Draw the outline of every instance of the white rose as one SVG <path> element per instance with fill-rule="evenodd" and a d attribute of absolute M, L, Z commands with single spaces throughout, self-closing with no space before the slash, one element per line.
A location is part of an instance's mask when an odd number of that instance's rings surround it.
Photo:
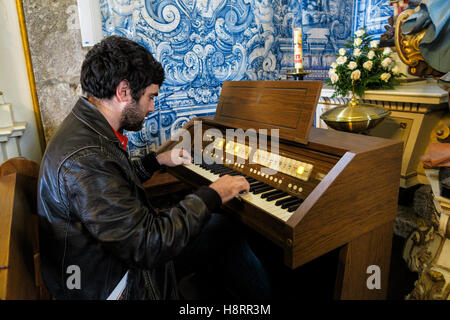
<path fill-rule="evenodd" d="M 335 62 L 334 61 L 331 65 L 331 68 L 335 69 L 337 67 L 337 63 Z"/>
<path fill-rule="evenodd" d="M 360 74 L 361 74 L 360 70 L 356 70 L 352 72 L 351 77 L 352 80 L 356 80 L 360 79 Z"/>
<path fill-rule="evenodd" d="M 348 64 L 348 68 L 351 70 L 353 70 L 357 67 L 357 63 L 353 61 L 352 61 Z"/>
<path fill-rule="evenodd" d="M 355 35 L 358 37 L 362 37 L 365 33 L 366 32 L 362 29 L 361 29 L 357 31 L 356 30 Z"/>
<path fill-rule="evenodd" d="M 359 47 L 362 43 L 362 39 L 360 38 L 356 38 L 354 41 L 354 46 Z"/>
<path fill-rule="evenodd" d="M 399 69 L 397 65 L 393 67 L 391 71 L 392 71 L 392 73 L 396 75 L 399 74 Z"/>
<path fill-rule="evenodd" d="M 344 56 L 346 54 L 346 50 L 344 48 L 340 48 L 342 49 L 339 49 L 339 55 Z"/>
<path fill-rule="evenodd" d="M 369 50 L 368 57 L 369 59 L 373 59 L 375 55 L 375 53 L 372 49 L 370 52 Z"/>
<path fill-rule="evenodd" d="M 381 63 L 384 68 L 388 68 L 390 66 L 392 62 L 391 58 L 386 58 L 381 62 L 383 63 Z"/>
<path fill-rule="evenodd" d="M 365 69 L 370 71 L 371 70 L 373 66 L 373 62 L 371 61 L 366 61 L 363 65 L 363 66 Z"/>
<path fill-rule="evenodd" d="M 334 68 L 330 68 L 328 72 L 328 74 L 331 78 L 331 75 L 336 74 L 336 70 Z"/>
<path fill-rule="evenodd" d="M 347 59 L 347 57 L 345 56 L 342 56 L 338 57 L 336 61 L 338 65 L 342 65 L 342 64 L 346 63 Z"/>
<path fill-rule="evenodd" d="M 382 81 L 388 82 L 389 78 L 390 80 L 391 74 L 389 73 L 383 73 L 380 77 Z"/>
<path fill-rule="evenodd" d="M 358 57 L 361 55 L 361 50 L 359 48 L 355 48 L 357 49 L 354 49 L 353 54 L 353 56 Z"/>
<path fill-rule="evenodd" d="M 334 84 L 335 83 L 339 80 L 339 76 L 338 75 L 334 73 L 335 74 L 331 74 L 330 76 L 331 82 Z"/>
<path fill-rule="evenodd" d="M 387 47 L 386 47 L 383 52 L 384 55 L 390 55 L 392 52 L 391 48 Z"/>
<path fill-rule="evenodd" d="M 378 47 L 379 41 L 377 40 L 373 40 L 371 41 L 370 42 L 370 48 L 376 48 Z"/>

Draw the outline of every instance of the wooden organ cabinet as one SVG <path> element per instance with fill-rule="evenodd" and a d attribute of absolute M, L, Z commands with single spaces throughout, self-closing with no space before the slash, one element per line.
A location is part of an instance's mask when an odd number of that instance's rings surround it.
<path fill-rule="evenodd" d="M 251 185 L 250 192 L 234 199 L 224 205 L 225 210 L 281 248 L 284 253 L 284 264 L 294 269 L 339 247 L 339 263 L 334 296 L 339 299 L 385 299 L 388 284 L 393 226 L 397 210 L 402 151 L 402 142 L 394 140 L 329 130 L 312 127 L 313 120 L 322 85 L 321 81 L 241 81 L 224 83 L 215 116 L 192 119 L 185 127 L 184 134 L 176 141 L 168 142 L 161 148 L 160 152 L 182 145 L 192 149 L 195 162 L 190 165 L 168 168 L 169 172 L 184 182 L 196 187 L 205 184 L 209 184 L 224 174 L 243 175 Z M 374 265 L 381 268 L 381 289 L 370 290 L 367 285 L 367 268 Z M 226 139 L 227 129 L 242 129 L 248 139 Z M 277 149 L 270 134 L 278 131 L 279 143 Z M 254 128 L 258 144 L 251 143 L 250 133 Z M 260 142 L 267 139 L 267 146 Z M 214 159 L 218 162 L 211 164 Z"/>
<path fill-rule="evenodd" d="M 363 97 L 363 102 L 383 107 L 391 111 L 391 115 L 379 125 L 364 134 L 403 141 L 403 150 L 400 186 L 406 188 L 419 184 L 429 184 L 419 157 L 426 153 L 426 149 L 430 141 L 432 131 L 448 111 L 448 93 L 440 88 L 434 80 L 424 80 L 417 84 L 413 83 L 399 86 L 392 90 L 374 90 L 366 91 Z M 321 97 L 317 109 L 315 122 L 317 127 L 327 128 L 326 124 L 320 119 L 320 115 L 331 108 L 347 103 L 350 99 L 336 98 L 330 98 L 334 92 L 332 88 L 324 88 L 321 93 Z"/>

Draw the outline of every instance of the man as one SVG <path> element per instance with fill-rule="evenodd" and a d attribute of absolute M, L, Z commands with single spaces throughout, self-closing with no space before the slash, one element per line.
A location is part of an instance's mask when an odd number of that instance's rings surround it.
<path fill-rule="evenodd" d="M 86 97 L 81 97 L 52 138 L 42 159 L 38 193 L 38 210 L 40 217 L 41 268 L 46 285 L 56 299 L 107 299 L 123 278 L 121 299 L 178 299 L 177 282 L 172 261 L 176 258 L 183 271 L 216 268 L 220 278 L 232 285 L 227 288 L 237 297 L 255 298 L 268 296 L 267 276 L 260 263 L 241 236 L 233 229 L 226 217 L 211 213 L 241 192 L 249 190 L 249 185 L 243 177 L 223 176 L 208 187 L 204 186 L 186 197 L 171 209 L 158 211 L 151 206 L 141 183 L 162 165 L 173 166 L 190 162 L 190 156 L 183 151 L 177 150 L 174 156 L 169 152 L 157 155 L 153 153 L 142 159 L 130 160 L 126 148 L 127 138 L 122 134 L 123 130 L 137 131 L 141 129 L 146 115 L 154 110 L 154 100 L 164 80 L 164 69 L 143 46 L 125 38 L 111 36 L 94 46 L 87 54 L 81 69 L 81 85 Z"/>

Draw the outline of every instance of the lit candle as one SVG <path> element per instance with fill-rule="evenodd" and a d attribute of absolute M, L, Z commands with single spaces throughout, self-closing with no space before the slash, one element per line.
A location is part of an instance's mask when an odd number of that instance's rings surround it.
<path fill-rule="evenodd" d="M 294 29 L 294 63 L 295 73 L 299 73 L 303 72 L 303 64 L 302 43 L 302 29 L 299 27 L 295 28 Z"/>

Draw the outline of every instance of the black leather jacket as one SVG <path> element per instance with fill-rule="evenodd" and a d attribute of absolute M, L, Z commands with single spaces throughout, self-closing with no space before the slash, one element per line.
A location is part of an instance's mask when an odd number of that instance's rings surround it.
<path fill-rule="evenodd" d="M 40 217 L 41 268 L 46 285 L 56 299 L 106 299 L 127 271 L 129 272 L 125 299 L 178 299 L 172 260 L 187 244 L 190 239 L 198 234 L 210 218 L 210 212 L 221 205 L 220 196 L 212 188 L 204 187 L 185 197 L 175 208 L 164 211 L 155 210 L 149 202 L 141 182 L 149 178 L 159 165 L 153 153 L 142 159 L 130 160 L 128 154 L 122 147 L 109 124 L 100 112 L 84 98 L 80 99 L 52 138 L 44 155 L 41 166 L 38 191 L 38 210 Z M 74 265 L 79 267 L 81 278 L 80 288 L 73 288 L 75 272 L 68 267 Z"/>

